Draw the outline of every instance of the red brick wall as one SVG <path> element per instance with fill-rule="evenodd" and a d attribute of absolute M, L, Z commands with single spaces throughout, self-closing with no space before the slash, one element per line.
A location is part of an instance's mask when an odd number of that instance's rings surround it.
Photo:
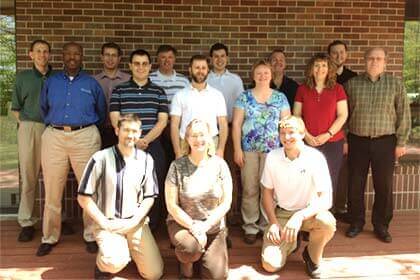
<path fill-rule="evenodd" d="M 388 70 L 401 76 L 403 58 L 404 0 L 378 0 L 374 1 L 328 0 L 306 1 L 260 0 L 167 0 L 112 1 L 104 0 L 82 1 L 74 0 L 50 1 L 44 0 L 30 1 L 16 0 L 16 21 L 18 70 L 30 66 L 27 55 L 29 42 L 40 37 L 51 42 L 53 49 L 53 66 L 61 68 L 61 49 L 63 42 L 72 40 L 81 42 L 85 49 L 85 69 L 97 72 L 101 67 L 99 60 L 99 48 L 104 41 L 115 41 L 123 47 L 126 63 L 128 54 L 135 48 L 144 48 L 154 54 L 157 46 L 164 43 L 174 45 L 179 51 L 177 70 L 186 73 L 188 60 L 191 55 L 201 52 L 207 54 L 210 44 L 220 41 L 230 46 L 230 69 L 239 73 L 243 79 L 248 80 L 251 64 L 258 58 L 265 57 L 273 47 L 284 46 L 288 56 L 288 75 L 301 81 L 305 62 L 314 52 L 325 51 L 328 43 L 335 39 L 341 39 L 349 43 L 350 51 L 349 65 L 356 71 L 363 71 L 363 51 L 370 46 L 385 46 L 390 54 Z"/>

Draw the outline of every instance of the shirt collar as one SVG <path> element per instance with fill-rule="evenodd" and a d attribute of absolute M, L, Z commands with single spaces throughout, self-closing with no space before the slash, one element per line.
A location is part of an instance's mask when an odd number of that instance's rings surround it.
<path fill-rule="evenodd" d="M 225 71 L 221 74 L 219 74 L 215 73 L 212 69 L 210 72 L 210 75 L 218 77 L 223 77 L 221 76 L 229 75 L 231 74 L 229 70 L 226 68 L 225 67 Z"/>
<path fill-rule="evenodd" d="M 177 73 L 174 69 L 172 75 L 169 75 L 169 76 L 162 73 L 161 73 L 159 69 L 157 70 L 156 71 L 157 75 L 160 79 L 165 80 L 175 80 L 176 78 Z"/>
<path fill-rule="evenodd" d="M 372 81 L 366 71 L 363 75 L 365 79 L 373 83 L 373 81 Z M 379 75 L 379 77 L 377 81 L 374 82 L 376 82 L 381 81 L 385 75 L 385 71 L 383 72 Z"/>
<path fill-rule="evenodd" d="M 42 74 L 35 66 L 34 64 L 33 66 L 33 70 L 35 74 L 39 77 L 45 77 L 43 76 L 47 77 L 51 74 L 52 68 L 52 66 L 50 65 L 47 66 L 47 71 L 45 75 Z"/>
<path fill-rule="evenodd" d="M 114 145 L 113 148 L 117 172 L 120 172 L 126 165 L 126 163 L 122 154 L 118 147 L 118 145 Z M 136 147 L 134 153 L 134 158 L 137 160 L 139 157 L 139 152 L 137 148 Z"/>
<path fill-rule="evenodd" d="M 193 87 L 192 83 L 189 84 L 190 90 L 197 93 L 208 91 L 210 87 L 207 81 L 206 84 L 206 85 L 204 89 L 200 90 L 197 89 Z"/>
<path fill-rule="evenodd" d="M 148 79 L 145 85 L 141 86 L 138 85 L 134 80 L 132 76 L 131 77 L 129 81 L 130 84 L 134 87 L 142 89 L 146 89 L 146 88 L 150 87 L 151 83 L 150 79 L 148 77 Z"/>
<path fill-rule="evenodd" d="M 123 78 L 122 75 L 123 74 L 121 70 L 118 69 L 117 71 L 114 79 L 121 79 Z M 107 78 L 111 78 L 104 72 L 106 71 L 103 71 L 99 73 L 99 78 L 102 79 Z"/>

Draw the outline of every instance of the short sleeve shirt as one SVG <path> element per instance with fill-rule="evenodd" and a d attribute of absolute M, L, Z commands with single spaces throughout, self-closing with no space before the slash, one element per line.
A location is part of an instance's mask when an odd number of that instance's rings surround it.
<path fill-rule="evenodd" d="M 190 160 L 187 155 L 172 162 L 166 180 L 167 187 L 174 187 L 178 189 L 179 206 L 194 220 L 205 220 L 211 214 L 213 210 L 223 202 L 224 189 L 228 184 L 232 185 L 232 181 L 229 169 L 225 161 L 221 158 L 217 156 L 213 156 L 196 166 Z M 223 218 L 222 221 L 211 228 L 208 233 L 214 233 L 225 227 L 225 222 Z M 169 214 L 168 220 L 174 220 Z"/>
<path fill-rule="evenodd" d="M 244 111 L 245 116 L 242 128 L 242 150 L 250 152 L 262 152 L 266 153 L 281 146 L 280 145 L 278 129 L 281 113 L 286 110 L 290 110 L 290 108 L 286 97 L 283 93 L 273 90 L 271 97 L 266 103 L 259 103 L 254 97 L 251 90 L 247 90 L 240 95 L 235 104 L 235 107 Z"/>
<path fill-rule="evenodd" d="M 144 198 L 153 197 L 157 197 L 159 194 L 152 156 L 136 148 L 134 158 L 124 159 L 117 146 L 115 146 L 96 152 L 89 161 L 86 167 L 80 183 L 78 193 L 82 195 L 94 196 L 98 207 L 107 218 L 129 218 L 133 216 Z"/>
<path fill-rule="evenodd" d="M 216 89 L 207 84 L 205 88 L 199 91 L 191 85 L 176 93 L 171 104 L 171 115 L 177 116 L 181 117 L 180 133 L 180 137 L 184 139 L 187 125 L 194 119 L 200 119 L 207 122 L 210 127 L 210 134 L 212 137 L 218 135 L 218 126 L 217 117 L 227 117 L 226 104 L 222 93 Z"/>
<path fill-rule="evenodd" d="M 312 89 L 305 85 L 299 86 L 295 100 L 297 102 L 302 103 L 302 118 L 309 133 L 316 136 L 327 132 L 336 119 L 337 115 L 337 102 L 348 99 L 343 87 L 338 83 L 331 89 L 324 88 L 320 95 L 315 89 Z M 342 129 L 329 139 L 329 142 L 334 142 L 344 138 L 344 133 Z"/>
<path fill-rule="evenodd" d="M 291 211 L 299 210 L 307 207 L 312 199 L 316 196 L 318 192 L 327 192 L 330 197 L 330 204 L 332 199 L 332 191 L 330 175 L 327 163 L 323 155 L 317 150 L 303 144 L 299 156 L 293 160 L 288 159 L 285 155 L 284 149 L 280 148 L 272 151 L 267 155 L 264 168 L 261 179 L 261 183 L 265 188 L 274 189 L 275 199 L 279 207 Z"/>

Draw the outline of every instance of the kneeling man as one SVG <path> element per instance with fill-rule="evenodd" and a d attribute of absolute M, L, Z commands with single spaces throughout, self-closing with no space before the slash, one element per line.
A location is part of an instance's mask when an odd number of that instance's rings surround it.
<path fill-rule="evenodd" d="M 272 151 L 267 155 L 264 170 L 260 181 L 263 186 L 263 206 L 270 222 L 264 234 L 262 253 L 262 267 L 269 272 L 276 272 L 284 266 L 288 255 L 292 253 L 297 247 L 297 235 L 300 230 L 309 232 L 309 243 L 302 253 L 308 275 L 312 278 L 321 278 L 319 266 L 322 258 L 324 247 L 333 236 L 336 229 L 336 221 L 328 210 L 332 203 L 332 192 L 331 181 L 326 160 L 320 152 L 313 148 L 306 146 L 303 142 L 305 127 L 302 119 L 289 115 L 280 121 L 280 139 L 283 147 Z"/>
<path fill-rule="evenodd" d="M 100 151 L 94 154 L 87 165 L 80 184 L 78 194 L 78 201 L 81 206 L 96 223 L 95 236 L 99 249 L 96 261 L 95 278 L 104 278 L 120 271 L 133 259 L 141 276 L 146 279 L 158 279 L 162 276 L 163 268 L 163 262 L 159 250 L 148 225 L 149 219 L 147 215 L 153 204 L 154 200 L 158 195 L 158 190 L 152 157 L 143 151 L 136 148 L 136 144 L 141 134 L 141 120 L 134 114 L 121 115 L 115 130 L 119 141 L 117 145 Z"/>

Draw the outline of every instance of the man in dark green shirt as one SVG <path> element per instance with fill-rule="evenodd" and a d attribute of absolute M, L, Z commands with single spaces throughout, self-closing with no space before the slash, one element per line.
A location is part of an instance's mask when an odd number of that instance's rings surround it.
<path fill-rule="evenodd" d="M 21 188 L 20 203 L 18 213 L 18 221 L 22 229 L 17 240 L 24 242 L 32 240 L 34 235 L 34 225 L 37 220 L 34 216 L 33 210 L 34 206 L 36 190 L 38 186 L 38 177 L 40 169 L 41 152 L 41 136 L 45 128 L 40 112 L 39 97 L 44 81 L 52 74 L 51 67 L 48 63 L 50 55 L 50 47 L 49 43 L 43 40 L 36 40 L 31 43 L 30 48 L 29 55 L 33 63 L 32 69 L 25 70 L 17 74 L 15 89 L 12 98 L 12 110 L 19 124 L 18 131 L 18 143 L 19 163 L 21 182 Z"/>
<path fill-rule="evenodd" d="M 408 98 L 401 80 L 385 72 L 387 54 L 384 48 L 376 47 L 365 51 L 366 72 L 348 81 L 345 86 L 348 97 L 349 112 L 348 127 L 349 132 L 348 139 L 349 183 L 349 210 L 351 218 L 351 224 L 346 233 L 346 237 L 355 237 L 362 231 L 365 221 L 364 193 L 369 166 L 371 166 L 373 182 L 375 193 L 372 217 L 375 236 L 383 242 L 392 242 L 392 238 L 388 231 L 389 224 L 393 214 L 393 175 L 395 160 L 405 154 L 405 145 L 408 139 L 410 130 L 410 111 Z"/>

